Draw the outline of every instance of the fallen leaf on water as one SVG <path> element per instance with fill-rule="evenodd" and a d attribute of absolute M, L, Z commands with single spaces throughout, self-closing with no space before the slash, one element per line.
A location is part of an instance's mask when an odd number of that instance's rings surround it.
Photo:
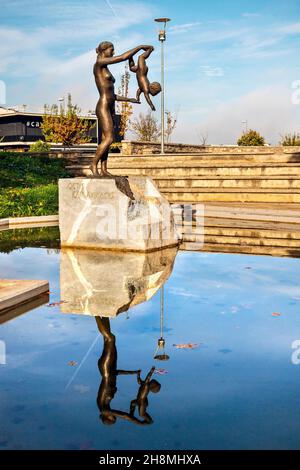
<path fill-rule="evenodd" d="M 198 347 L 200 345 L 197 343 L 187 343 L 183 344 L 173 344 L 174 347 L 178 349 L 193 349 Z"/>
<path fill-rule="evenodd" d="M 164 375 L 168 373 L 169 372 L 165 369 L 157 368 L 159 369 L 155 369 L 154 373 L 160 375 Z"/>
<path fill-rule="evenodd" d="M 49 295 L 53 293 L 54 292 L 48 291 L 46 291 L 38 295 L 40 296 Z"/>
<path fill-rule="evenodd" d="M 55 307 L 60 305 L 64 303 L 68 303 L 66 302 L 68 301 L 62 300 L 58 302 L 55 302 L 47 304 L 47 307 Z"/>
<path fill-rule="evenodd" d="M 281 313 L 277 312 L 273 312 L 272 315 L 272 316 L 276 317 L 281 316 Z"/>
<path fill-rule="evenodd" d="M 78 363 L 75 361 L 69 361 L 68 364 L 70 366 L 76 366 Z"/>

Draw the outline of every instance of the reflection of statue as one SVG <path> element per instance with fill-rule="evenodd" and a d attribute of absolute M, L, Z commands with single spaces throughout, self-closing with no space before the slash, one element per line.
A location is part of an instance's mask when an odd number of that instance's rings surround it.
<path fill-rule="evenodd" d="M 99 100 L 96 107 L 96 114 L 101 128 L 102 134 L 101 143 L 99 144 L 92 162 L 91 169 L 94 176 L 109 177 L 113 176 L 107 170 L 107 163 L 109 147 L 114 142 L 114 129 L 115 101 L 127 101 L 137 103 L 136 99 L 115 95 L 114 88 L 115 79 L 108 68 L 108 65 L 122 62 L 128 60 L 140 50 L 146 50 L 147 46 L 138 46 L 118 56 L 114 57 L 114 47 L 112 43 L 106 41 L 100 43 L 96 50 L 97 54 L 97 59 L 94 68 L 94 74 L 96 83 L 100 96 Z M 101 158 L 101 172 L 98 171 L 98 163 Z"/>
<path fill-rule="evenodd" d="M 160 383 L 156 380 L 151 378 L 156 367 L 152 367 L 150 371 L 147 375 L 145 381 L 142 381 L 140 375 L 141 371 L 138 371 L 137 378 L 138 384 L 140 385 L 136 399 L 131 401 L 130 413 L 133 417 L 136 406 L 138 406 L 139 416 L 144 419 L 147 423 L 151 424 L 153 421 L 151 417 L 147 412 L 148 403 L 148 399 L 147 397 L 150 391 L 154 393 L 158 393 L 161 387 Z"/>
<path fill-rule="evenodd" d="M 139 56 L 137 64 L 136 66 L 132 56 L 129 60 L 129 64 L 130 70 L 136 74 L 137 79 L 139 87 L 137 91 L 136 98 L 139 103 L 141 93 L 144 93 L 145 98 L 147 102 L 153 111 L 155 111 L 155 108 L 149 95 L 154 96 L 161 92 L 161 85 L 157 82 L 150 83 L 147 77 L 148 69 L 146 62 L 146 58 L 148 58 L 154 49 L 152 46 L 148 46 L 144 53 Z"/>
<path fill-rule="evenodd" d="M 160 385 L 156 380 L 149 380 L 154 370 L 151 370 L 144 382 L 140 380 L 140 370 L 131 371 L 117 370 L 117 353 L 115 336 L 111 333 L 110 326 L 110 321 L 108 318 L 96 317 L 97 326 L 103 337 L 104 343 L 102 355 L 98 362 L 98 365 L 102 378 L 97 397 L 97 402 L 100 412 L 100 417 L 103 423 L 109 425 L 114 424 L 119 417 L 138 425 L 147 425 L 153 422 L 150 416 L 145 412 L 148 404 L 147 396 L 150 388 L 153 391 L 159 391 Z M 139 406 L 140 416 L 145 419 L 140 420 L 134 416 L 133 402 L 129 413 L 111 408 L 110 404 L 114 397 L 117 390 L 116 384 L 118 375 L 130 375 L 137 374 L 138 383 L 141 385 L 137 397 L 137 403 Z"/>

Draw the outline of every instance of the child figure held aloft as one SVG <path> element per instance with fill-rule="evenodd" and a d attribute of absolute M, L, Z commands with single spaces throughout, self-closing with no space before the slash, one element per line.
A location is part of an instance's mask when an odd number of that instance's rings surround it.
<path fill-rule="evenodd" d="M 155 370 L 155 367 L 152 367 L 144 380 L 141 379 L 141 371 L 138 371 L 137 376 L 137 381 L 139 385 L 139 389 L 138 391 L 137 398 L 131 401 L 130 408 L 130 416 L 134 417 L 135 408 L 138 407 L 139 416 L 144 419 L 143 423 L 152 424 L 153 421 L 151 417 L 147 412 L 148 402 L 148 395 L 150 391 L 153 393 L 158 393 L 161 387 L 160 383 L 156 380 L 151 378 Z"/>
<path fill-rule="evenodd" d="M 161 87 L 160 83 L 156 82 L 150 83 L 147 76 L 148 70 L 146 60 L 154 50 L 154 46 L 148 46 L 144 53 L 141 54 L 138 58 L 137 65 L 136 65 L 132 56 L 129 60 L 129 67 L 132 72 L 136 73 L 137 80 L 139 87 L 136 94 L 136 98 L 139 103 L 141 93 L 144 93 L 145 98 L 152 110 L 155 111 L 155 107 L 149 95 L 154 96 L 161 92 Z"/>

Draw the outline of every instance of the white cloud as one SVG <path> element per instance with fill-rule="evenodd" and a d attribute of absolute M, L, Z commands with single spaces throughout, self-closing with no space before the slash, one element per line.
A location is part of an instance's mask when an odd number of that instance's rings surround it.
<path fill-rule="evenodd" d="M 222 68 L 221 67 L 211 66 L 201 66 L 200 68 L 206 76 L 213 77 L 219 77 L 224 76 L 224 72 Z"/>
<path fill-rule="evenodd" d="M 55 11 L 48 5 L 42 10 L 44 15 L 47 10 L 51 20 L 57 15 L 57 25 L 50 21 L 48 27 L 40 26 L 29 31 L 8 27 L 0 27 L 0 74 L 14 80 L 6 80 L 8 105 L 14 105 L 24 103 L 28 104 L 32 110 L 40 110 L 45 102 L 50 103 L 57 101 L 58 96 L 71 92 L 75 101 L 84 110 L 94 108 L 98 96 L 94 81 L 92 70 L 96 55 L 95 48 L 101 40 L 109 39 L 116 43 L 116 54 L 121 53 L 141 43 L 144 38 L 135 31 L 131 32 L 131 27 L 141 23 L 152 16 L 151 9 L 141 3 L 131 3 L 128 9 L 128 2 L 113 5 L 119 17 L 117 22 L 108 8 L 100 15 L 102 6 L 87 12 L 85 6 L 76 4 L 73 11 L 74 18 L 69 10 L 63 10 Z M 124 69 L 124 64 L 118 64 L 111 69 L 118 81 L 118 77 Z M 81 43 L 85 45 L 82 53 L 77 53 L 81 48 Z M 126 35 L 122 33 L 127 27 L 128 31 Z M 89 49 L 85 48 L 89 43 Z"/>
<path fill-rule="evenodd" d="M 191 30 L 198 26 L 202 25 L 202 23 L 200 22 L 190 22 L 192 23 L 187 23 L 175 25 L 170 27 L 169 30 L 172 33 L 184 33 Z"/>
<path fill-rule="evenodd" d="M 289 132 L 299 129 L 300 116 L 299 107 L 295 106 L 291 104 L 291 91 L 288 87 L 277 85 L 254 91 L 224 104 L 214 107 L 208 116 L 200 119 L 196 110 L 192 111 L 189 115 L 181 116 L 181 121 L 178 122 L 178 127 L 174 135 L 173 141 L 193 142 L 197 143 L 196 136 L 197 130 L 204 129 L 208 134 L 208 143 L 213 144 L 235 144 L 242 131 L 243 127 L 242 122 L 247 119 L 249 127 L 257 130 L 264 135 L 267 141 L 276 144 L 280 139 L 280 135 Z"/>
<path fill-rule="evenodd" d="M 277 30 L 279 33 L 288 34 L 296 34 L 300 33 L 300 22 L 296 22 L 298 23 L 293 23 L 287 24 L 284 26 L 277 28 Z"/>

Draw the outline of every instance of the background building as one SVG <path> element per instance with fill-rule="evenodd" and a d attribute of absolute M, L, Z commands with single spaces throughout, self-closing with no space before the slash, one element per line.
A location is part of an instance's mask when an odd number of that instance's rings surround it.
<path fill-rule="evenodd" d="M 37 113 L 21 112 L 11 108 L 0 107 L 0 150 L 10 150 L 25 151 L 29 150 L 31 144 L 38 140 L 44 140 L 41 127 L 43 119 L 43 113 Z M 91 142 L 81 145 L 80 147 L 88 148 L 90 147 L 95 148 L 97 144 L 97 139 L 101 141 L 101 129 L 98 129 L 98 138 L 97 135 L 97 130 L 96 126 L 88 132 L 91 137 Z M 115 124 L 115 133 L 116 141 L 120 142 L 123 138 L 119 135 L 120 115 L 116 115 Z M 98 119 L 94 116 L 83 116 L 81 117 L 93 123 Z M 53 142 L 52 146 L 53 148 L 61 146 L 58 144 Z"/>

